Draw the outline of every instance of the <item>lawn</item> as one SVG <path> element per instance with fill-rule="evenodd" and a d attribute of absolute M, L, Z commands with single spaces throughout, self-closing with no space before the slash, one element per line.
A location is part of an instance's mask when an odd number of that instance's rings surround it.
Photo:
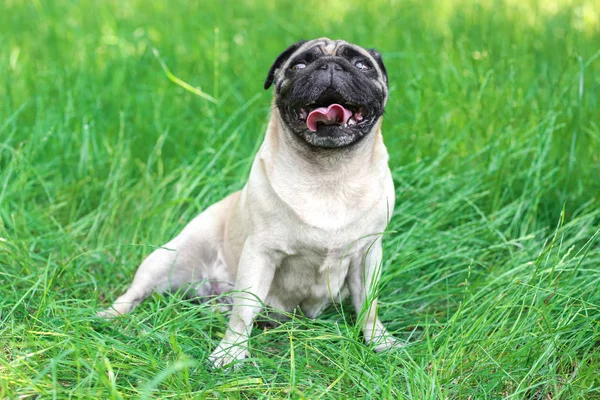
<path fill-rule="evenodd" d="M 0 6 L 0 398 L 225 398 L 600 399 L 600 4 L 599 0 L 406 1 L 183 1 L 3 0 Z M 213 202 L 242 187 L 265 130 L 272 94 L 262 88 L 269 66 L 283 49 L 299 39 L 322 36 L 341 38 L 381 51 L 390 78 L 390 95 L 383 127 L 396 189 L 396 208 L 384 242 L 384 273 L 380 288 L 380 316 L 389 329 L 408 344 L 399 350 L 376 354 L 363 344 L 351 305 L 343 303 L 316 321 L 294 316 L 291 321 L 269 330 L 255 329 L 250 344 L 252 358 L 236 370 L 209 370 L 205 360 L 224 333 L 226 317 L 177 294 L 154 295 L 131 314 L 107 323 L 94 315 L 125 290 L 142 258 L 174 236 L 190 219 Z M 181 80 L 208 95 L 203 97 L 170 79 L 163 65 Z"/>

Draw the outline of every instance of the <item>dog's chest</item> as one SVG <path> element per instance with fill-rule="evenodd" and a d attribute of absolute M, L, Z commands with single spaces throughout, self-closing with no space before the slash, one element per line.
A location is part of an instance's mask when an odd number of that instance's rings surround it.
<path fill-rule="evenodd" d="M 315 317 L 333 300 L 341 300 L 344 296 L 347 277 L 352 264 L 360 261 L 365 245 L 355 234 L 356 227 L 350 230 L 328 231 L 307 227 L 296 226 L 293 244 L 287 251 L 276 271 L 269 297 L 269 304 L 277 308 L 290 311 L 299 305 L 307 317 Z"/>
<path fill-rule="evenodd" d="M 325 244 L 319 245 L 315 245 L 314 243 L 297 245 L 294 252 L 285 258 L 282 264 L 290 269 L 294 269 L 307 270 L 315 274 L 320 274 L 327 273 L 341 264 L 344 259 L 351 258 L 356 252 L 350 242 L 343 244 L 337 242 L 330 245 Z"/>
<path fill-rule="evenodd" d="M 332 281 L 343 281 L 347 273 L 349 263 L 361 258 L 368 246 L 370 236 L 375 240 L 377 234 L 385 229 L 386 222 L 385 215 L 373 209 L 363 213 L 361 218 L 352 218 L 348 223 L 348 217 L 344 217 L 345 225 L 327 229 L 312 225 L 297 219 L 292 219 L 286 224 L 284 246 L 286 247 L 282 252 L 286 254 L 279 268 L 282 275 L 289 275 L 289 280 L 300 285 L 316 285 L 322 282 L 326 285 L 330 285 Z M 321 221 L 326 227 L 327 215 L 324 211 L 321 216 Z"/>
<path fill-rule="evenodd" d="M 376 222 L 371 220 L 378 217 L 378 209 L 385 213 L 385 200 L 382 195 L 382 187 L 371 183 L 364 185 L 354 184 L 343 182 L 332 188 L 314 187 L 302 187 L 282 196 L 286 203 L 294 212 L 293 220 L 296 226 L 302 225 L 306 235 L 310 238 L 320 237 L 320 245 L 324 251 L 331 252 L 336 250 L 340 245 L 334 235 L 341 235 L 345 238 L 352 237 L 355 232 L 369 227 L 363 225 L 372 225 Z"/>
<path fill-rule="evenodd" d="M 334 299 L 340 299 L 350 266 L 356 255 L 355 253 L 349 253 L 341 248 L 333 247 L 300 246 L 294 253 L 285 257 L 277 268 L 269 297 L 269 303 L 277 308 L 289 311 L 299 305 L 308 317 L 316 317 L 324 307 Z"/>

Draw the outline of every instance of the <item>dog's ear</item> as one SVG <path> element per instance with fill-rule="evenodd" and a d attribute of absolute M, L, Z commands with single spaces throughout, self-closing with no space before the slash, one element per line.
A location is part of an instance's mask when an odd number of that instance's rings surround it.
<path fill-rule="evenodd" d="M 368 51 L 373 58 L 374 58 L 382 72 L 386 83 L 387 85 L 388 79 L 387 72 L 382 59 L 381 55 L 377 50 L 373 49 L 368 49 Z"/>
<path fill-rule="evenodd" d="M 306 40 L 302 40 L 293 44 L 280 54 L 275 61 L 271 67 L 268 73 L 266 80 L 264 84 L 264 88 L 265 90 L 269 89 L 272 84 L 274 80 L 274 76 L 277 69 L 281 67 L 287 60 L 300 46 L 306 42 Z"/>

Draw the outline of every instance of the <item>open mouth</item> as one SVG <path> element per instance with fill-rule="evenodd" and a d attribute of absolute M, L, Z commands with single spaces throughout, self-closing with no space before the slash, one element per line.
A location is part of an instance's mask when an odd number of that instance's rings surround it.
<path fill-rule="evenodd" d="M 330 96 L 322 96 L 319 100 L 295 109 L 295 114 L 299 125 L 305 125 L 311 132 L 317 132 L 320 126 L 338 126 L 344 128 L 358 127 L 368 122 L 368 115 L 366 107 L 349 103 L 345 101 L 339 96 Z"/>

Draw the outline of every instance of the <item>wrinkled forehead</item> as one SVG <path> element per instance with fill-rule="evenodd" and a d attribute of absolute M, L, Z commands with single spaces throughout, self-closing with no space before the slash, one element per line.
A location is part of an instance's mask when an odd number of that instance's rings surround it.
<path fill-rule="evenodd" d="M 305 44 L 306 47 L 302 50 L 308 50 L 314 48 L 316 48 L 322 51 L 323 55 L 330 55 L 334 56 L 337 55 L 338 50 L 344 46 L 350 45 L 346 41 L 340 40 L 333 40 L 326 38 L 322 38 L 318 39 L 312 40 Z"/>
<path fill-rule="evenodd" d="M 305 53 L 309 51 L 318 53 L 319 55 L 328 56 L 340 56 L 344 52 L 351 48 L 354 53 L 357 53 L 369 59 L 373 59 L 370 53 L 361 47 L 354 45 L 343 40 L 333 40 L 326 38 L 320 38 L 308 41 L 298 48 L 287 61 L 284 65 L 283 71 L 292 63 L 297 55 Z"/>
<path fill-rule="evenodd" d="M 318 39 L 310 40 L 300 46 L 287 60 L 280 69 L 280 73 L 288 69 L 295 62 L 297 57 L 307 53 L 312 53 L 319 56 L 361 56 L 371 61 L 379 77 L 381 77 L 385 75 L 379 66 L 377 62 L 369 52 L 361 47 L 347 42 L 344 40 L 333 40 L 326 38 L 320 38 Z"/>

